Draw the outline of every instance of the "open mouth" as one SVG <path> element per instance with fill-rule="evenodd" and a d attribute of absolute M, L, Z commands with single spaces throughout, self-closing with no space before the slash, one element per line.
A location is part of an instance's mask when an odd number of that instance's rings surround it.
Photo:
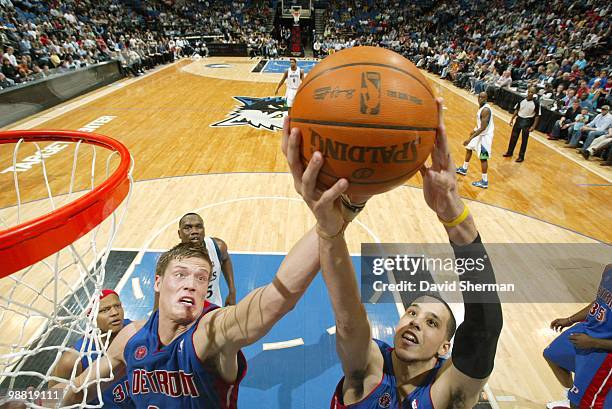
<path fill-rule="evenodd" d="M 411 345 L 415 345 L 419 344 L 418 338 L 416 336 L 412 331 L 406 331 L 402 336 L 402 338 L 405 342 L 406 344 Z"/>
<path fill-rule="evenodd" d="M 193 307 L 195 304 L 195 299 L 192 297 L 185 296 L 180 298 L 179 301 L 180 304 L 190 307 Z"/>
<path fill-rule="evenodd" d="M 111 327 L 112 326 L 120 326 L 122 322 L 122 320 L 121 319 L 117 319 L 110 322 Z"/>

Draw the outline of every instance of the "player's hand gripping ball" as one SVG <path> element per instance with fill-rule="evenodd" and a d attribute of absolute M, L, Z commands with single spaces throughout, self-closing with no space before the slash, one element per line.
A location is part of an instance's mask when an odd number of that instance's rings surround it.
<path fill-rule="evenodd" d="M 335 53 L 321 61 L 305 78 L 299 89 L 290 115 L 291 126 L 300 128 L 302 135 L 302 160 L 305 167 L 315 151 L 321 151 L 326 161 L 320 172 L 318 182 L 322 189 L 330 188 L 338 178 L 346 178 L 349 182 L 349 193 L 360 194 L 379 194 L 402 184 L 418 171 L 432 151 L 436 133 L 438 115 L 434 92 L 425 78 L 412 63 L 397 53 L 379 47 L 355 47 Z"/>

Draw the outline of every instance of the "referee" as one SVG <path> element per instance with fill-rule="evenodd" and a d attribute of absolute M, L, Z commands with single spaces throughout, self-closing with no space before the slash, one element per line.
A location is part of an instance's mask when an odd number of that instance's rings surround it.
<path fill-rule="evenodd" d="M 541 110 L 539 103 L 534 97 L 536 91 L 536 87 L 530 87 L 527 93 L 527 97 L 515 106 L 515 111 L 509 123 L 510 125 L 514 124 L 511 135 L 507 152 L 502 156 L 507 157 L 512 157 L 520 133 L 522 132 L 522 137 L 519 155 L 516 162 L 523 162 L 529 137 L 529 133 L 535 129 L 539 121 Z M 516 116 L 518 116 L 518 120 L 514 123 Z"/>

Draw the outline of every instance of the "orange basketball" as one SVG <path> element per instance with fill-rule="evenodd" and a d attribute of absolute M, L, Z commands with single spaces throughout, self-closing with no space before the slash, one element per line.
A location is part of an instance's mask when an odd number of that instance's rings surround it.
<path fill-rule="evenodd" d="M 397 53 L 379 47 L 355 47 L 335 53 L 321 61 L 304 79 L 298 90 L 290 115 L 291 126 L 300 128 L 302 135 L 302 161 L 306 165 L 314 152 L 318 150 L 324 155 L 325 163 L 319 174 L 319 186 L 327 189 L 340 178 L 346 178 L 350 184 L 349 193 L 376 194 L 390 190 L 406 181 L 417 172 L 432 151 L 437 127 L 438 111 L 433 91 L 425 78 L 412 63 Z"/>

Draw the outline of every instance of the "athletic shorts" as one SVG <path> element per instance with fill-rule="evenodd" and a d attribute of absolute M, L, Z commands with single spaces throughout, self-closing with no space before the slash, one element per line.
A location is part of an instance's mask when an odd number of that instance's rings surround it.
<path fill-rule="evenodd" d="M 287 107 L 292 107 L 293 103 L 294 100 L 297 93 L 297 90 L 293 89 L 287 89 L 285 94 L 286 102 Z"/>
<path fill-rule="evenodd" d="M 586 332 L 586 322 L 580 322 L 562 332 L 544 351 L 544 356 L 550 361 L 551 361 L 560 367 L 571 372 L 575 372 L 575 365 L 576 349 L 569 339 L 569 336 L 574 333 L 582 333 Z"/>
<path fill-rule="evenodd" d="M 603 350 L 587 349 L 577 349 L 576 359 L 575 357 L 576 369 L 574 379 L 574 383 L 568 394 L 568 398 L 572 404 L 579 408 L 607 409 L 612 407 L 612 393 L 610 393 L 612 386 L 612 353 Z"/>
<path fill-rule="evenodd" d="M 480 161 L 481 160 L 488 160 L 490 156 L 487 150 L 480 144 L 479 143 L 479 137 L 475 137 L 470 140 L 470 141 L 466 147 L 466 149 L 471 150 L 477 153 L 478 153 Z M 480 146 L 480 152 L 478 152 L 479 144 Z"/>
<path fill-rule="evenodd" d="M 576 324 L 563 332 L 544 350 L 544 356 L 550 361 L 565 369 L 574 373 L 574 383 L 568 394 L 570 400 L 577 408 L 590 408 L 597 409 L 612 408 L 612 396 L 609 392 L 612 385 L 612 353 L 600 350 L 586 349 L 578 349 L 569 340 L 570 335 L 576 333 L 585 333 L 586 323 L 582 322 Z"/>

